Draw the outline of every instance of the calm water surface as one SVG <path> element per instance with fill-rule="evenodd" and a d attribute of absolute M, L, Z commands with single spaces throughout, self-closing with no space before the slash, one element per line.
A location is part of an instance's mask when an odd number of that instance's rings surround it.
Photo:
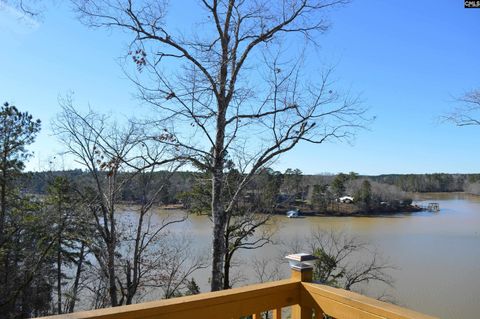
<path fill-rule="evenodd" d="M 386 291 L 398 304 L 443 318 L 480 318 L 480 198 L 463 194 L 423 194 L 416 198 L 417 203 L 425 204 L 431 201 L 439 202 L 441 210 L 438 214 L 425 212 L 410 214 L 401 214 L 385 217 L 312 217 L 297 219 L 291 219 L 281 216 L 276 217 L 278 226 L 277 239 L 288 241 L 307 235 L 313 229 L 319 228 L 326 230 L 336 229 L 345 231 L 375 245 L 395 268 L 388 272 L 395 279 L 394 288 Z M 209 255 L 210 246 L 211 222 L 206 216 L 191 216 L 185 224 L 175 225 L 174 232 L 188 233 L 193 239 L 197 252 Z M 257 250 L 245 252 L 240 257 L 240 266 L 236 273 L 244 279 L 240 285 L 256 281 L 249 262 L 254 258 L 276 258 L 282 248 L 275 246 L 268 246 Z M 208 270 L 195 277 L 204 292 L 208 290 Z M 379 287 L 371 286 L 365 290 L 365 294 L 376 295 Z M 288 265 L 283 265 L 284 276 L 288 277 Z"/>

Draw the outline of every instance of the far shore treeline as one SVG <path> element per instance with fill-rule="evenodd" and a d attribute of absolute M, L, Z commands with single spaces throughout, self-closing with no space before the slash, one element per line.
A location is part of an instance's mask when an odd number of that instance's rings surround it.
<path fill-rule="evenodd" d="M 291 195 L 307 201 L 311 201 L 316 189 L 320 186 L 325 187 L 335 187 L 335 179 L 351 180 L 347 182 L 342 193 L 353 196 L 356 190 L 351 181 L 353 176 L 355 180 L 367 180 L 373 183 L 386 184 L 395 188 L 400 192 L 464 192 L 480 196 L 480 174 L 452 174 L 444 173 L 422 174 L 388 174 L 373 176 L 359 175 L 352 172 L 348 174 L 329 174 L 309 175 L 303 174 L 299 169 L 288 169 L 284 172 L 271 171 L 277 177 L 278 189 L 277 187 L 278 197 Z M 79 185 L 87 185 L 91 181 L 88 173 L 79 169 L 72 170 L 35 172 L 27 172 L 22 174 L 19 185 L 24 193 L 42 195 L 46 194 L 50 183 L 58 176 L 62 176 Z M 185 196 L 191 193 L 199 176 L 198 172 L 178 171 L 169 177 L 167 185 L 159 198 L 159 204 L 176 204 L 185 200 Z M 121 192 L 119 200 L 132 203 L 138 201 L 140 194 L 133 183 Z M 168 172 L 157 172 L 157 178 L 162 181 Z"/>

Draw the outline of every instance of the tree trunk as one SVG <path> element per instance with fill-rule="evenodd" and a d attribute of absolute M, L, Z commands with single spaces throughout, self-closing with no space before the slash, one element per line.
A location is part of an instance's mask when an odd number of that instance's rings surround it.
<path fill-rule="evenodd" d="M 62 314 L 62 289 L 61 284 L 62 272 L 61 265 L 62 261 L 61 250 L 61 237 L 59 234 L 58 238 L 57 259 L 57 312 L 58 314 Z"/>
<path fill-rule="evenodd" d="M 230 279 L 229 272 L 231 265 L 231 255 L 227 250 L 225 257 L 224 270 L 224 274 L 223 289 L 229 289 L 231 288 L 230 283 Z"/>
<path fill-rule="evenodd" d="M 135 275 L 133 275 L 134 277 L 132 281 L 132 268 L 129 260 L 127 260 L 126 271 L 126 299 L 126 305 L 129 305 L 133 303 L 133 298 L 135 294 L 136 290 L 136 280 Z M 135 265 L 135 260 L 134 263 Z"/>
<path fill-rule="evenodd" d="M 109 292 L 111 304 L 112 307 L 118 306 L 117 289 L 115 279 L 115 249 L 114 240 L 110 239 L 110 241 L 108 244 L 108 261 L 107 263 L 109 279 Z M 114 236 L 113 233 L 112 236 Z"/>
<path fill-rule="evenodd" d="M 80 279 L 83 265 L 84 257 L 85 244 L 83 241 L 80 249 L 79 258 L 77 266 L 77 269 L 73 286 L 71 299 L 69 304 L 68 307 L 67 312 L 70 313 L 74 312 L 76 300 L 77 298 Z"/>
<path fill-rule="evenodd" d="M 223 289 L 223 271 L 225 251 L 224 252 L 225 243 L 225 239 L 224 235 L 226 226 L 226 217 L 221 197 L 221 192 L 223 184 L 223 171 L 219 170 L 214 175 L 212 186 L 212 214 L 214 223 L 212 249 L 212 263 L 211 286 L 211 291 L 217 291 Z"/>
<path fill-rule="evenodd" d="M 108 207 L 108 211 L 110 232 L 110 236 L 109 241 L 107 245 L 108 253 L 108 261 L 109 285 L 109 291 L 111 302 L 112 307 L 119 306 L 118 298 L 117 294 L 116 273 L 115 265 L 116 253 L 117 238 L 115 220 L 115 204 L 116 198 L 115 189 L 117 173 L 116 168 L 112 169 L 110 178 L 108 180 L 108 200 L 106 204 Z"/>
<path fill-rule="evenodd" d="M 64 225 L 62 211 L 61 199 L 59 197 L 58 202 L 58 208 L 57 206 L 59 220 L 57 225 L 58 229 L 57 236 L 58 236 L 57 243 L 58 244 L 57 251 L 57 313 L 62 315 L 62 289 L 61 285 L 62 273 L 62 253 L 61 249 L 62 245 L 62 233 Z"/>
<path fill-rule="evenodd" d="M 6 214 L 6 197 L 7 171 L 6 154 L 3 154 L 2 163 L 2 171 L 1 188 L 0 201 L 1 199 L 0 214 L 0 243 L 3 242 L 5 224 Z"/>
<path fill-rule="evenodd" d="M 216 127 L 216 137 L 213 158 L 212 191 L 212 202 L 211 206 L 214 225 L 212 245 L 212 264 L 211 287 L 211 291 L 217 291 L 222 289 L 223 275 L 223 268 L 225 253 L 225 233 L 227 221 L 222 195 L 224 174 L 224 157 L 225 159 L 224 147 L 226 120 L 226 114 L 227 106 L 223 97 L 225 93 L 223 88 L 218 99 L 218 113 Z"/>

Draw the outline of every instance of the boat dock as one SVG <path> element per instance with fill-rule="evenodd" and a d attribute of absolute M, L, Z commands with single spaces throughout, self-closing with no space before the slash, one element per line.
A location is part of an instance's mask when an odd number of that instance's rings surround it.
<path fill-rule="evenodd" d="M 426 208 L 427 211 L 432 212 L 439 212 L 440 210 L 440 208 L 439 203 L 433 202 L 431 202 L 431 204 L 430 202 Z"/>

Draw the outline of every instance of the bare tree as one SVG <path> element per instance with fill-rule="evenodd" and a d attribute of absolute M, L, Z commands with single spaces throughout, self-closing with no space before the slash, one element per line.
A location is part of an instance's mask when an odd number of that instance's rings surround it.
<path fill-rule="evenodd" d="M 344 96 L 335 89 L 330 70 L 315 76 L 315 81 L 311 81 L 302 73 L 301 52 L 290 56 L 281 46 L 287 41 L 295 41 L 300 35 L 308 44 L 317 41 L 316 35 L 326 31 L 329 25 L 323 16 L 329 9 L 347 2 L 342 0 L 300 0 L 266 1 L 224 0 L 198 1 L 203 17 L 195 31 L 185 33 L 177 32 L 166 24 L 167 1 L 95 0 L 73 0 L 83 22 L 91 26 L 123 29 L 132 32 L 134 39 L 130 55 L 141 73 L 130 77 L 138 87 L 140 99 L 158 108 L 161 120 L 155 123 L 158 129 L 168 134 L 168 139 L 159 140 L 178 149 L 181 157 L 210 173 L 212 190 L 211 207 L 213 221 L 211 290 L 218 290 L 223 288 L 225 252 L 225 234 L 228 219 L 242 191 L 257 172 L 284 153 L 290 151 L 301 142 L 320 144 L 331 138 L 341 139 L 350 137 L 353 131 L 364 124 L 364 110 L 358 107 L 358 99 Z M 227 155 L 235 161 L 244 177 L 236 192 L 227 203 L 221 195 L 226 182 L 224 172 Z M 159 132 L 151 138 L 158 138 Z"/>
<path fill-rule="evenodd" d="M 255 275 L 257 281 L 261 283 L 279 280 L 282 278 L 280 268 L 284 265 L 276 259 L 269 258 L 265 257 L 258 257 L 254 256 L 251 263 L 252 265 L 252 269 Z"/>
<path fill-rule="evenodd" d="M 244 212 L 245 211 L 237 210 L 228 216 L 227 227 L 225 233 L 225 259 L 223 272 L 224 274 L 223 285 L 223 289 L 228 289 L 232 288 L 232 283 L 230 275 L 230 271 L 233 263 L 233 259 L 237 252 L 241 250 L 252 250 L 260 248 L 272 242 L 272 238 L 273 234 L 272 230 L 266 227 L 271 223 L 271 214 L 255 214 L 252 210 Z"/>
<path fill-rule="evenodd" d="M 153 182 L 152 174 L 164 164 L 163 169 L 174 173 L 179 164 L 169 167 L 170 160 L 161 160 L 167 150 L 156 145 L 151 146 L 143 139 L 144 134 L 138 131 L 137 126 L 131 122 L 125 131 L 117 125 L 113 125 L 107 121 L 107 117 L 96 114 L 92 111 L 85 115 L 81 114 L 73 107 L 70 98 L 63 101 L 63 111 L 54 124 L 55 131 L 75 159 L 88 170 L 92 184 L 87 186 L 82 192 L 85 201 L 96 231 L 96 236 L 89 242 L 90 250 L 94 255 L 101 274 L 99 278 L 105 280 L 105 284 L 98 287 L 97 293 L 106 288 L 110 305 L 115 306 L 132 303 L 135 296 L 141 285 L 146 284 L 147 278 L 156 269 L 158 257 L 152 250 L 158 245 L 159 236 L 169 225 L 183 221 L 185 218 L 165 218 L 155 223 L 151 223 L 151 210 L 165 184 L 165 180 Z M 138 211 L 131 215 L 128 225 L 132 228 L 129 232 L 123 226 L 118 209 L 120 194 L 127 184 L 137 182 L 141 195 Z M 104 306 L 105 298 L 103 301 L 97 305 Z"/>
<path fill-rule="evenodd" d="M 463 126 L 480 125 L 480 89 L 476 89 L 466 93 L 461 97 L 457 99 L 458 106 L 452 111 L 444 116 L 444 120 L 451 122 L 458 126 Z"/>
<path fill-rule="evenodd" d="M 312 231 L 311 237 L 306 241 L 310 243 L 309 250 L 319 257 L 314 269 L 314 280 L 328 285 L 337 286 L 347 290 L 354 290 L 362 284 L 367 284 L 370 282 L 380 282 L 389 286 L 393 286 L 393 279 L 388 275 L 388 271 L 394 269 L 379 253 L 372 245 L 365 242 L 354 236 L 350 236 L 344 232 L 331 230 L 326 232 L 319 229 Z"/>
<path fill-rule="evenodd" d="M 163 246 L 158 271 L 156 275 L 156 281 L 158 286 L 162 289 L 164 298 L 170 298 L 189 293 L 188 286 L 191 282 L 189 278 L 198 270 L 206 268 L 207 264 L 205 256 L 200 253 L 195 251 L 192 244 L 193 239 L 183 234 L 170 235 L 166 239 L 168 244 Z"/>

